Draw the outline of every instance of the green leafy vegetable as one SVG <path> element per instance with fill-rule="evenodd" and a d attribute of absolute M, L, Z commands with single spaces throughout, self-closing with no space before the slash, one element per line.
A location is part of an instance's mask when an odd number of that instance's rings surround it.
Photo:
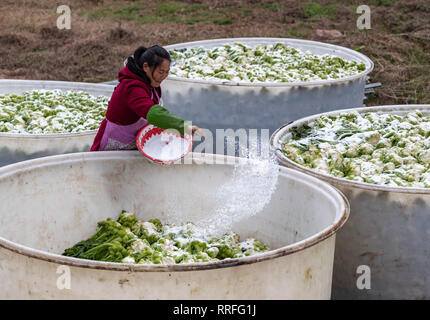
<path fill-rule="evenodd" d="M 430 188 L 430 116 L 424 116 L 418 109 L 402 115 L 378 113 L 374 112 L 361 113 L 353 112 L 327 116 L 322 116 L 311 123 L 291 129 L 292 138 L 282 146 L 282 150 L 286 156 L 295 162 L 319 172 L 355 181 L 397 187 L 413 187 Z"/>
<path fill-rule="evenodd" d="M 366 69 L 365 64 L 350 60 L 345 60 L 337 56 L 327 54 L 323 55 L 318 55 L 279 43 L 251 47 L 242 43 L 236 43 L 222 46 L 209 48 L 199 47 L 182 48 L 170 51 L 173 62 L 170 73 L 175 76 L 194 79 L 238 81 L 249 82 L 300 82 L 336 79 L 348 77 L 358 74 Z"/>
<path fill-rule="evenodd" d="M 269 247 L 258 240 L 250 238 L 241 243 L 238 234 L 231 232 L 219 238 L 202 239 L 196 235 L 196 226 L 191 223 L 186 223 L 179 226 L 166 224 L 157 219 L 151 219 L 147 221 L 138 220 L 133 213 L 123 210 L 116 222 L 110 218 L 98 223 L 98 228 L 95 234 L 86 240 L 80 242 L 64 251 L 63 255 L 78 258 L 93 260 L 143 264 L 167 264 L 201 262 L 215 261 L 228 258 L 239 258 L 267 251 Z"/>
<path fill-rule="evenodd" d="M 34 90 L 18 94 L 0 94 L 0 132 L 39 134 L 70 133 L 94 130 L 98 128 L 106 113 L 109 98 L 105 96 L 94 97 L 85 92 L 79 91 L 43 90 Z"/>

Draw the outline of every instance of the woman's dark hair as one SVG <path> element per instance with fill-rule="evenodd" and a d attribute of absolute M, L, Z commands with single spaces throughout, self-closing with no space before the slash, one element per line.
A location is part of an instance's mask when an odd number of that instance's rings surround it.
<path fill-rule="evenodd" d="M 133 56 L 130 56 L 127 60 L 127 64 L 130 70 L 134 73 L 138 75 L 148 84 L 150 84 L 150 80 L 146 74 L 143 70 L 143 65 L 146 61 L 149 67 L 153 68 L 153 73 L 157 66 L 161 65 L 165 59 L 171 62 L 170 56 L 167 50 L 160 46 L 156 45 L 148 48 L 141 46 L 134 52 Z"/>

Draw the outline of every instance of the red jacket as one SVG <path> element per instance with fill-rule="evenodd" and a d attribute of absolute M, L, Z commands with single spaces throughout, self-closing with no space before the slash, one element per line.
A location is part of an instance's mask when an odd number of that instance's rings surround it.
<path fill-rule="evenodd" d="M 152 106 L 159 103 L 159 97 L 161 97 L 161 87 L 154 88 L 146 83 L 137 75 L 130 71 L 127 66 L 119 72 L 118 81 L 120 82 L 115 89 L 109 102 L 106 114 L 106 118 L 113 123 L 121 125 L 129 125 L 135 123 L 142 117 L 146 119 L 147 113 Z M 101 140 L 107 123 L 105 118 L 101 123 L 98 131 L 90 151 L 98 151 L 99 149 Z"/>

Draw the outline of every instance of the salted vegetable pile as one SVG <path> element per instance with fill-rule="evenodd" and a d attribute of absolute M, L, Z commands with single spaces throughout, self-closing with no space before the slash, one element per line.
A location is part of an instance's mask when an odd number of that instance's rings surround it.
<path fill-rule="evenodd" d="M 174 264 L 204 262 L 216 261 L 231 258 L 239 258 L 256 254 L 269 250 L 268 246 L 253 238 L 240 242 L 239 236 L 233 232 L 227 233 L 223 236 L 218 238 L 213 237 L 206 239 L 196 236 L 196 226 L 191 223 L 185 223 L 181 225 L 163 224 L 157 218 L 146 221 L 136 219 L 134 213 L 122 211 L 117 221 L 110 218 L 98 223 L 98 228 L 95 234 L 88 239 L 80 242 L 64 251 L 63 255 L 73 257 L 92 260 L 138 264 Z"/>
<path fill-rule="evenodd" d="M 202 47 L 193 47 L 173 50 L 169 51 L 173 61 L 170 74 L 175 76 L 193 79 L 210 80 L 221 80 L 241 82 L 296 82 L 337 79 L 355 75 L 365 70 L 365 64 L 354 61 L 348 61 L 333 55 L 318 55 L 289 46 L 282 43 L 260 45 L 253 47 L 240 43 L 234 43 L 221 46 L 208 48 Z"/>
<path fill-rule="evenodd" d="M 396 187 L 407 187 L 430 188 L 430 117 L 422 114 L 419 109 L 405 114 L 401 115 L 371 112 L 365 113 L 352 112 L 339 114 L 338 116 L 321 116 L 312 123 L 293 128 L 292 133 L 292 138 L 283 145 L 282 149 L 286 156 L 298 164 L 311 168 L 319 172 L 346 179 L 373 184 Z"/>
<path fill-rule="evenodd" d="M 74 91 L 48 90 L 43 89 L 28 91 L 21 94 L 0 94 L 0 132 L 16 133 L 23 134 L 41 134 L 70 133 L 94 130 L 98 129 L 100 123 L 104 118 L 109 100 L 109 98 L 104 96 L 95 97 L 85 92 L 79 91 Z"/>

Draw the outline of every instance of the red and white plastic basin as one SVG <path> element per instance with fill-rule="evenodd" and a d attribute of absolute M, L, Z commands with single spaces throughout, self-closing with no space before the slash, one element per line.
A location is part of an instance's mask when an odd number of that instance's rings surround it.
<path fill-rule="evenodd" d="M 190 152 L 192 147 L 192 136 L 186 133 L 184 136 L 165 130 L 161 129 L 151 124 L 147 124 L 139 131 L 136 137 L 136 144 L 141 153 L 149 159 L 157 163 L 168 164 L 176 161 L 180 159 Z"/>

